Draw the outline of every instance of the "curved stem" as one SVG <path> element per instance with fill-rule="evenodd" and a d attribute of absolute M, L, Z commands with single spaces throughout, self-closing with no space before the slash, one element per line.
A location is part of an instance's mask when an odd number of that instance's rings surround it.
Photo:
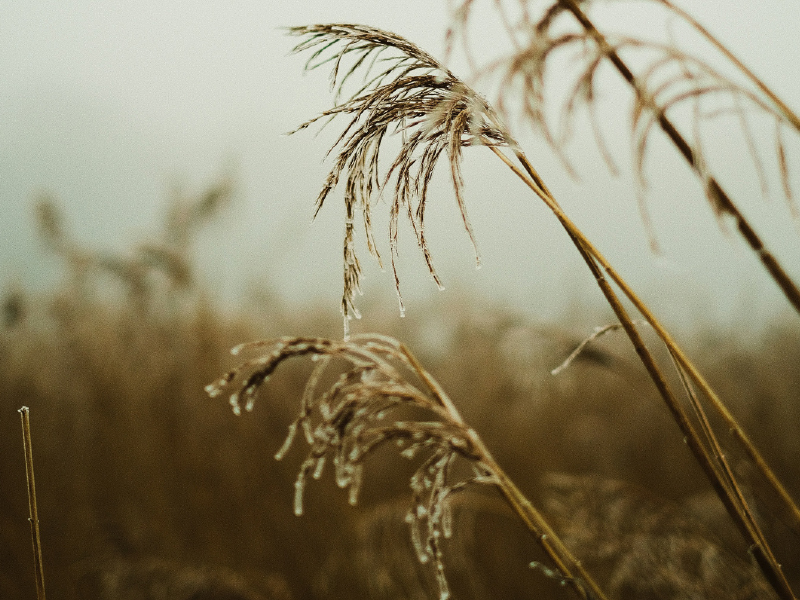
<path fill-rule="evenodd" d="M 401 344 L 400 350 L 413 369 L 429 388 L 441 405 L 448 413 L 451 419 L 466 430 L 477 455 L 481 456 L 481 461 L 496 481 L 496 486 L 510 506 L 534 536 L 541 547 L 553 561 L 559 571 L 578 594 L 586 600 L 608 600 L 602 590 L 582 565 L 572 554 L 544 517 L 533 505 L 497 463 L 477 433 L 466 424 L 452 401 L 443 389 L 408 349 L 405 345 Z"/>
<path fill-rule="evenodd" d="M 624 328 L 655 385 L 674 417 L 695 457 L 742 534 L 748 542 L 761 569 L 781 598 L 788 600 L 795 598 L 780 566 L 766 543 L 763 534 L 755 521 L 749 518 L 750 512 L 737 486 L 729 487 L 723 472 L 707 450 L 683 408 L 671 392 L 663 376 L 643 342 L 635 326 L 598 267 L 607 273 L 656 331 L 675 358 L 709 398 L 733 431 L 737 431 L 749 454 L 760 457 L 757 463 L 769 480 L 788 504 L 796 518 L 800 512 L 788 494 L 718 397 L 649 310 L 586 237 L 566 215 L 522 152 L 516 148 L 516 156 L 524 168 L 524 172 L 496 147 L 489 148 L 542 199 L 559 220 L 571 238 L 592 272 L 598 284 Z M 716 442 L 712 432 L 711 444 L 713 448 Z"/>
<path fill-rule="evenodd" d="M 591 576 L 583 567 L 580 561 L 576 559 L 543 517 L 494 460 L 478 436 L 474 434 L 472 442 L 477 445 L 478 451 L 484 453 L 484 462 L 497 480 L 497 487 L 508 503 L 535 536 L 539 544 L 554 562 L 565 579 L 582 598 L 595 600 L 606 600 L 606 596 Z"/>

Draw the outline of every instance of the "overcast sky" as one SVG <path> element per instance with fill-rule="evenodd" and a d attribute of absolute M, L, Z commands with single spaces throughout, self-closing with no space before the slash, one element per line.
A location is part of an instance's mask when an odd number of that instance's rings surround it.
<path fill-rule="evenodd" d="M 337 311 L 341 285 L 342 209 L 335 197 L 312 224 L 313 202 L 327 172 L 322 145 L 310 131 L 289 137 L 282 134 L 330 105 L 326 73 L 301 74 L 303 57 L 287 56 L 294 41 L 285 37 L 280 27 L 318 22 L 362 22 L 395 31 L 442 57 L 447 16 L 447 0 L 414 0 L 398 2 L 308 0 L 304 2 L 205 0 L 197 2 L 52 0 L 1 2 L 0 39 L 0 284 L 39 285 L 50 263 L 36 238 L 31 200 L 43 190 L 55 194 L 64 210 L 69 229 L 89 246 L 123 252 L 137 242 L 156 238 L 171 185 L 198 192 L 231 164 L 238 184 L 235 207 L 199 243 L 204 277 L 224 299 L 236 298 L 248 282 L 264 282 L 293 298 L 319 297 Z M 656 144 L 648 169 L 651 185 L 648 203 L 662 254 L 652 255 L 638 212 L 628 168 L 627 124 L 618 108 L 630 108 L 630 93 L 612 82 L 608 92 L 616 94 L 602 120 L 624 174 L 613 179 L 594 150 L 585 120 L 579 120 L 568 154 L 581 166 L 581 182 L 572 181 L 537 138 L 525 130 L 517 134 L 561 203 L 622 272 L 666 318 L 763 319 L 783 309 L 785 302 L 737 237 L 720 229 L 677 153 Z M 578 297 L 599 297 L 554 220 L 486 149 L 466 150 L 467 201 L 485 266 L 477 272 L 443 171 L 432 202 L 429 237 L 448 295 L 471 289 L 545 319 L 557 316 Z M 800 28 L 800 12 L 794 0 L 683 2 L 796 110 L 800 109 L 800 72 L 796 36 Z M 775 181 L 768 202 L 752 199 L 760 191 L 741 139 L 721 130 L 708 149 L 718 153 L 721 175 L 796 281 L 800 279 L 800 224 L 791 220 Z M 410 311 L 416 299 L 438 291 L 425 275 L 423 258 L 411 243 L 402 247 L 401 264 Z M 365 258 L 367 293 L 393 302 L 391 277 Z M 473 39 L 474 49 L 497 53 L 497 26 L 485 21 Z M 795 185 L 800 189 L 800 144 L 789 138 Z M 612 6 L 609 22 L 622 22 L 630 14 Z M 636 13 L 642 28 L 657 27 Z"/>

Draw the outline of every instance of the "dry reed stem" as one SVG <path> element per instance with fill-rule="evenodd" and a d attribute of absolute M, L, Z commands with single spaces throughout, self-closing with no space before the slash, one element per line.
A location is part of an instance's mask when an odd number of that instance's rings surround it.
<path fill-rule="evenodd" d="M 598 267 L 598 262 L 608 274 L 615 273 L 611 267 L 580 231 L 566 216 L 552 197 L 546 187 L 529 178 L 498 149 L 491 149 L 547 204 L 565 228 L 593 274 L 601 290 L 620 321 L 655 385 L 685 437 L 686 442 L 734 521 L 751 547 L 752 552 L 765 575 L 780 597 L 790 599 L 794 596 L 777 560 L 772 553 L 743 496 L 731 473 L 721 470 L 722 454 L 715 436 L 709 427 L 703 431 L 712 450 L 707 448 L 682 407 L 667 384 L 665 378 L 640 336 L 636 327 Z M 797 514 L 796 505 L 762 458 L 757 464 L 764 469 L 767 477 L 788 504 L 793 515 Z M 661 336 L 664 342 L 683 367 L 683 360 L 692 365 L 671 338 Z M 734 418 L 717 397 L 719 404 L 713 404 L 731 419 L 732 426 L 739 432 L 740 440 L 750 442 Z M 666 333 L 660 325 L 647 310 L 639 310 L 656 331 Z M 636 306 L 646 308 L 625 284 L 624 292 Z M 536 172 L 519 151 L 517 155 L 526 167 L 526 172 Z M 761 457 L 754 446 L 750 444 L 746 447 L 749 454 Z M 613 278 L 618 284 L 623 281 L 616 273 Z M 706 418 L 698 403 L 694 407 Z M 696 373 L 696 369 L 685 367 L 691 373 Z M 710 388 L 705 384 L 712 397 L 716 398 Z"/>
<path fill-rule="evenodd" d="M 39 600 L 45 600 L 45 588 L 40 533 L 33 464 L 29 409 L 26 405 L 17 410 L 20 414 L 22 427 L 29 505 L 29 521 L 31 530 L 37 598 Z"/>
<path fill-rule="evenodd" d="M 699 178 L 711 207 L 719 218 L 726 214 L 735 221 L 737 229 L 795 310 L 800 312 L 800 290 L 719 182 L 708 170 L 702 148 L 700 120 L 730 111 L 737 116 L 751 157 L 764 191 L 766 180 L 745 113 L 744 103 L 775 122 L 775 148 L 782 186 L 792 215 L 800 214 L 793 198 L 781 129 L 784 124 L 800 132 L 800 119 L 761 81 L 695 20 L 666 0 L 653 0 L 685 21 L 726 57 L 759 91 L 752 90 L 735 82 L 707 63 L 669 44 L 661 44 L 637 38 L 616 36 L 612 40 L 596 29 L 581 7 L 590 3 L 571 0 L 553 2 L 536 20 L 530 15 L 525 2 L 519 2 L 522 15 L 518 23 L 505 26 L 515 46 L 512 57 L 491 64 L 479 73 L 505 70 L 497 105 L 501 112 L 506 112 L 505 96 L 518 80 L 522 88 L 522 113 L 542 134 L 570 172 L 575 173 L 563 151 L 566 134 L 556 137 L 545 116 L 545 70 L 549 58 L 560 50 L 578 45 L 582 50 L 581 60 L 586 62 L 563 108 L 560 121 L 565 132 L 579 102 L 590 108 L 592 130 L 602 155 L 613 172 L 616 168 L 604 143 L 594 109 L 596 73 L 603 62 L 610 61 L 634 91 L 635 101 L 631 119 L 640 211 L 651 238 L 651 245 L 656 246 L 643 196 L 645 184 L 644 162 L 651 133 L 656 124 L 663 130 Z M 687 103 L 693 105 L 694 146 L 680 132 L 668 115 L 675 106 Z M 620 57 L 620 51 L 629 49 L 646 51 L 657 56 L 636 75 Z M 462 0 L 454 11 L 454 24 L 449 33 L 450 38 L 466 28 L 473 0 Z M 581 32 L 552 32 L 558 16 L 571 13 L 583 28 Z M 713 96 L 729 97 L 732 107 L 707 113 L 700 110 L 701 100 Z M 495 0 L 495 6 L 502 12 L 502 2 Z"/>
<path fill-rule="evenodd" d="M 524 172 L 514 164 L 501 151 L 494 152 L 542 199 L 572 236 L 578 239 L 630 301 L 662 340 L 675 359 L 708 399 L 730 429 L 730 433 L 740 442 L 748 455 L 776 492 L 791 516 L 795 527 L 800 527 L 800 509 L 748 436 L 710 385 L 675 341 L 644 303 L 601 253 L 582 233 L 562 211 L 528 161 L 524 154 L 515 153 L 525 168 Z M 531 180 L 526 180 L 525 173 L 531 176 Z"/>
<path fill-rule="evenodd" d="M 449 499 L 472 484 L 494 485 L 551 559 L 562 576 L 580 597 L 603 600 L 605 595 L 543 517 L 496 462 L 478 434 L 465 422 L 444 390 L 403 344 L 389 337 L 358 335 L 345 342 L 321 338 L 282 338 L 246 344 L 234 348 L 234 352 L 263 349 L 266 353 L 243 363 L 207 386 L 206 390 L 212 398 L 227 393 L 235 414 L 241 414 L 242 401 L 246 410 L 252 410 L 256 393 L 282 363 L 293 357 L 311 356 L 317 363 L 308 379 L 297 418 L 290 425 L 286 440 L 274 457 L 281 460 L 291 447 L 298 431 L 302 431 L 311 450 L 301 466 L 295 486 L 295 514 L 303 513 L 302 497 L 308 476 L 319 479 L 331 454 L 337 485 L 349 489 L 349 503 L 356 504 L 362 481 L 363 463 L 377 449 L 391 443 L 401 448 L 401 456 L 422 461 L 411 479 L 414 502 L 407 516 L 419 561 L 433 568 L 443 600 L 449 596 L 441 542 L 451 535 Z M 348 363 L 327 390 L 319 391 L 320 384 L 331 369 L 334 358 Z M 457 463 L 465 461 L 472 471 L 472 476 L 458 476 L 455 471 Z M 407 409 L 422 411 L 420 416 L 409 418 Z M 393 414 L 404 408 L 402 416 Z"/>

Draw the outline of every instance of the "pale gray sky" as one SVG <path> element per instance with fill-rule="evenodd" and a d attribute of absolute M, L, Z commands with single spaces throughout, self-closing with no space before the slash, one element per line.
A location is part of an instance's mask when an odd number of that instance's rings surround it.
<path fill-rule="evenodd" d="M 46 255 L 36 240 L 31 199 L 44 189 L 59 197 L 74 235 L 94 246 L 121 250 L 155 233 L 172 183 L 199 190 L 231 162 L 237 165 L 239 191 L 236 206 L 199 246 L 205 277 L 223 297 L 234 298 L 248 281 L 266 280 L 292 297 L 320 296 L 337 312 L 341 285 L 342 209 L 334 200 L 312 225 L 313 202 L 327 170 L 322 161 L 324 148 L 309 131 L 289 138 L 282 134 L 331 104 L 325 72 L 302 76 L 303 57 L 286 56 L 294 41 L 284 36 L 279 27 L 318 22 L 361 22 L 396 31 L 441 57 L 447 20 L 447 0 L 300 2 L 205 0 L 197 2 L 52 0 L 2 2 L 0 25 L 0 287 L 16 280 L 28 286 L 41 281 Z M 569 153 L 581 167 L 581 183 L 573 182 L 537 139 L 523 130 L 517 135 L 565 208 L 665 318 L 678 321 L 686 314 L 724 320 L 744 315 L 760 320 L 786 306 L 779 293 L 734 234 L 722 234 L 680 158 L 664 145 L 649 159 L 652 190 L 648 202 L 663 255 L 650 254 L 629 175 L 611 178 L 594 150 L 586 123 L 580 120 Z M 485 266 L 477 272 L 443 172 L 431 206 L 429 239 L 448 293 L 470 289 L 546 318 L 556 316 L 578 295 L 599 296 L 551 216 L 485 149 L 465 152 L 468 205 Z M 796 40 L 800 17 L 796 3 L 787 0 L 682 2 L 796 110 L 800 109 L 800 70 Z M 800 225 L 791 220 L 775 183 L 768 203 L 751 199 L 759 191 L 741 141 L 722 130 L 708 149 L 718 154 L 722 176 L 796 280 L 800 280 Z M 611 84 L 603 125 L 627 170 L 627 126 L 620 109 L 630 107 L 630 93 Z M 410 244 L 402 246 L 401 262 L 410 311 L 415 299 L 438 291 L 425 275 L 421 254 Z M 367 294 L 394 302 L 390 273 L 383 273 L 365 256 Z M 473 41 L 477 51 L 496 52 L 499 27 L 485 21 Z M 610 5 L 607 21 L 617 25 L 642 15 Z M 800 190 L 800 144 L 788 139 L 795 183 Z"/>

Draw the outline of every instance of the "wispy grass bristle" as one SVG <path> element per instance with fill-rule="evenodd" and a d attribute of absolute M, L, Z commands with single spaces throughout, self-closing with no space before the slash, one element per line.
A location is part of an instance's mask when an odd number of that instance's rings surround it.
<path fill-rule="evenodd" d="M 481 264 L 475 236 L 467 214 L 461 171 L 461 148 L 473 145 L 507 145 L 509 140 L 495 113 L 482 97 L 433 57 L 402 37 L 377 29 L 361 25 L 334 24 L 290 28 L 289 34 L 306 38 L 295 47 L 294 52 L 313 52 L 306 64 L 306 70 L 331 65 L 331 85 L 336 91 L 337 105 L 298 127 L 292 134 L 320 121 L 341 117 L 350 119 L 330 151 L 338 150 L 333 166 L 317 199 L 316 212 L 320 210 L 327 197 L 344 177 L 345 226 L 344 247 L 344 287 L 341 310 L 346 321 L 358 315 L 353 299 L 360 291 L 361 270 L 355 247 L 355 218 L 361 218 L 369 251 L 381 262 L 372 227 L 372 207 L 393 179 L 388 236 L 393 274 L 401 312 L 404 310 L 397 268 L 400 215 L 405 214 L 424 257 L 428 269 L 437 286 L 444 287 L 435 269 L 426 237 L 425 216 L 429 186 L 435 168 L 444 153 L 448 157 L 451 178 L 463 225 L 475 250 L 476 264 Z M 386 140 L 395 135 L 401 138 L 401 148 L 388 167 L 382 170 L 381 151 Z M 351 94 L 344 94 L 345 85 L 358 70 L 363 72 L 364 83 Z M 348 59 L 352 60 L 346 68 L 343 63 Z"/>

